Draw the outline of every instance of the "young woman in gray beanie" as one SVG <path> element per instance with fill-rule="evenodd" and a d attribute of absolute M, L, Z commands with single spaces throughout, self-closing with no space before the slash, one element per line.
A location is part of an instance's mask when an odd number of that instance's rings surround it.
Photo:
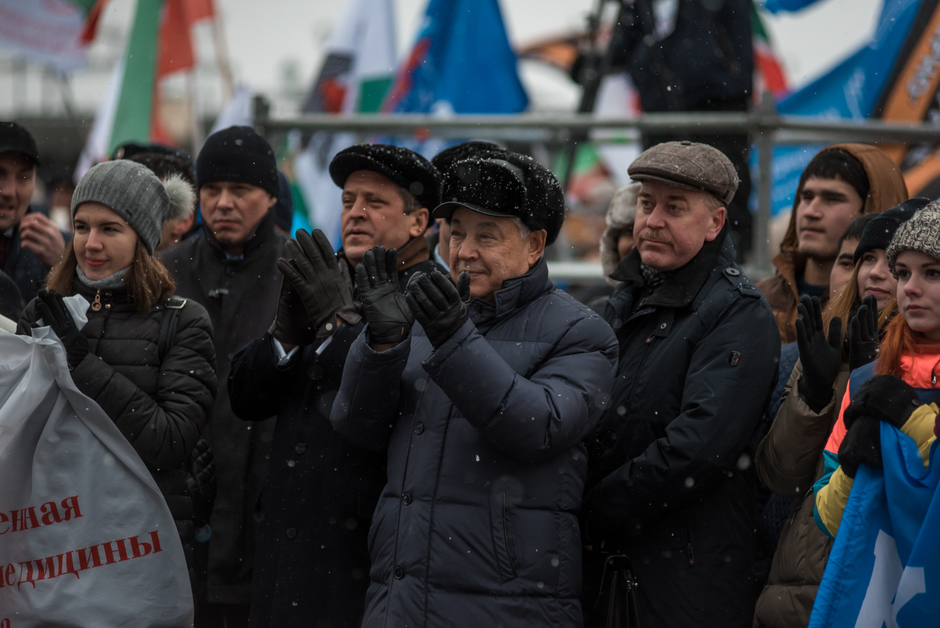
<path fill-rule="evenodd" d="M 195 533 L 193 496 L 187 486 L 187 474 L 192 468 L 194 451 L 211 409 L 216 388 L 215 359 L 210 319 L 204 308 L 195 302 L 172 298 L 175 288 L 173 279 L 153 253 L 160 240 L 162 226 L 172 204 L 193 205 L 193 188 L 175 175 L 162 182 L 145 166 L 124 159 L 99 164 L 88 171 L 74 191 L 71 207 L 74 235 L 61 261 L 51 270 L 44 290 L 28 304 L 16 331 L 25 335 L 39 319 L 53 328 L 65 347 L 73 381 L 82 392 L 98 403 L 130 442 L 150 470 L 175 519 L 191 567 Z M 89 303 L 87 323 L 79 330 L 62 299 L 80 293 Z"/>

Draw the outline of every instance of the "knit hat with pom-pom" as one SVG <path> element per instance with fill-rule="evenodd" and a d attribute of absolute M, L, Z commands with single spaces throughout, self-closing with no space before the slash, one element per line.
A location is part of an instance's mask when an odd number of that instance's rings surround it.
<path fill-rule="evenodd" d="M 164 184 L 154 173 L 142 164 L 123 159 L 99 164 L 90 169 L 78 184 L 72 197 L 71 212 L 73 220 L 80 205 L 87 202 L 97 202 L 109 208 L 126 221 L 135 231 L 148 250 L 152 254 L 161 241 L 162 228 L 173 203 L 181 206 L 192 205 L 194 194 L 191 187 L 177 175 L 170 176 Z"/>

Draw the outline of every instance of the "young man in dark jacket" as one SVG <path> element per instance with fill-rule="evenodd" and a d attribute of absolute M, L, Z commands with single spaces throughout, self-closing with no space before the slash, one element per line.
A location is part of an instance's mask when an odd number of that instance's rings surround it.
<path fill-rule="evenodd" d="M 351 346 L 330 420 L 343 437 L 360 446 L 388 454 L 388 479 L 373 518 L 370 542 L 372 565 L 363 626 L 580 626 L 580 537 L 577 519 L 587 464 L 583 442 L 601 415 L 616 365 L 616 342 L 611 330 L 597 315 L 551 284 L 543 254 L 546 243 L 554 240 L 563 222 L 564 200 L 555 176 L 525 156 L 503 152 L 457 161 L 445 174 L 444 199 L 433 215 L 451 223 L 450 278 L 438 273 L 416 273 L 402 295 L 395 275 L 396 255 L 379 247 L 367 252 L 356 273 L 367 326 Z"/>
<path fill-rule="evenodd" d="M 612 277 L 621 281 L 604 313 L 620 340 L 620 363 L 610 402 L 594 446 L 584 515 L 592 548 L 627 554 L 633 563 L 641 624 L 646 628 L 681 626 L 750 626 L 756 592 L 751 573 L 755 546 L 753 448 L 752 438 L 776 380 L 779 338 L 770 306 L 734 262 L 735 252 L 727 235 L 726 208 L 738 185 L 731 161 L 713 147 L 689 142 L 668 142 L 644 151 L 627 170 L 632 178 L 642 182 L 634 231 L 635 248 L 621 261 Z M 586 579 L 597 580 L 599 574 L 588 573 Z"/>
<path fill-rule="evenodd" d="M 263 490 L 252 593 L 251 626 L 287 628 L 326 624 L 338 628 L 361 626 L 369 569 L 367 535 L 373 511 L 385 481 L 385 456 L 350 445 L 330 426 L 329 415 L 350 346 L 365 325 L 356 307 L 349 277 L 365 251 L 375 245 L 398 248 L 397 283 L 402 290 L 412 274 L 443 269 L 430 260 L 425 232 L 430 220 L 429 211 L 440 202 L 439 171 L 419 155 L 402 147 L 358 144 L 340 152 L 330 164 L 331 179 L 343 190 L 341 220 L 342 249 L 337 256 L 323 232 L 297 232 L 297 241 L 288 241 L 289 258 L 279 262 L 284 276 L 277 313 L 269 332 L 252 341 L 235 355 L 228 383 L 234 413 L 250 422 L 277 415 L 269 467 Z"/>
<path fill-rule="evenodd" d="M 14 280 L 23 298 L 27 302 L 36 296 L 51 268 L 62 257 L 66 244 L 66 237 L 45 215 L 38 212 L 30 212 L 29 203 L 34 190 L 39 157 L 34 138 L 25 128 L 14 122 L 0 122 L 0 269 Z"/>
<path fill-rule="evenodd" d="M 208 310 L 213 326 L 219 386 L 206 433 L 216 461 L 217 494 L 210 522 L 208 582 L 208 603 L 197 607 L 196 626 L 247 626 L 254 550 L 255 510 L 265 473 L 274 425 L 273 419 L 251 425 L 237 419 L 232 410 L 226 385 L 231 357 L 240 347 L 265 332 L 274 317 L 280 286 L 277 259 L 285 254 L 284 238 L 275 232 L 273 210 L 278 191 L 278 180 L 274 153 L 267 141 L 249 127 L 232 127 L 210 135 L 196 161 L 196 175 L 204 227 L 200 234 L 162 252 L 163 261 L 177 282 L 177 295 L 196 301 Z"/>

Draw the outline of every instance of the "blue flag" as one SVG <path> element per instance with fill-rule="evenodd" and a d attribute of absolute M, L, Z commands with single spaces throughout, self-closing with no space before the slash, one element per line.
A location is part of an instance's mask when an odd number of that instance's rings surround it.
<path fill-rule="evenodd" d="M 518 75 L 516 57 L 510 45 L 497 0 L 430 0 L 417 42 L 399 69 L 382 109 L 385 113 L 482 114 L 515 113 L 527 108 L 528 99 Z"/>
<path fill-rule="evenodd" d="M 763 8 L 772 13 L 777 13 L 782 11 L 791 12 L 799 11 L 806 7 L 816 3 L 819 0 L 767 0 L 763 4 Z"/>
<path fill-rule="evenodd" d="M 817 596 L 809 624 L 810 628 L 887 628 L 934 626 L 940 623 L 940 500 L 937 490 L 940 473 L 936 442 L 931 450 L 929 467 L 925 469 L 913 439 L 884 422 L 881 427 L 883 471 L 860 465 L 854 482 Z"/>
<path fill-rule="evenodd" d="M 869 118 L 882 95 L 907 39 L 922 0 L 885 0 L 876 31 L 869 43 L 846 59 L 828 73 L 781 101 L 778 106 L 780 114 L 813 116 L 829 119 L 850 119 L 859 120 Z M 774 215 L 791 210 L 800 176 L 808 163 L 824 145 L 779 147 L 774 150 L 772 207 Z"/>

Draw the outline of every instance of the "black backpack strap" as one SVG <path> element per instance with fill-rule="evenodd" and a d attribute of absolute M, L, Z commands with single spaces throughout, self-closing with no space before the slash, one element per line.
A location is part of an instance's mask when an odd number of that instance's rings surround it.
<path fill-rule="evenodd" d="M 158 342 L 158 358 L 161 364 L 165 356 L 169 350 L 175 338 L 179 319 L 182 310 L 188 300 L 174 296 L 168 299 L 165 305 L 167 311 L 162 320 Z"/>

